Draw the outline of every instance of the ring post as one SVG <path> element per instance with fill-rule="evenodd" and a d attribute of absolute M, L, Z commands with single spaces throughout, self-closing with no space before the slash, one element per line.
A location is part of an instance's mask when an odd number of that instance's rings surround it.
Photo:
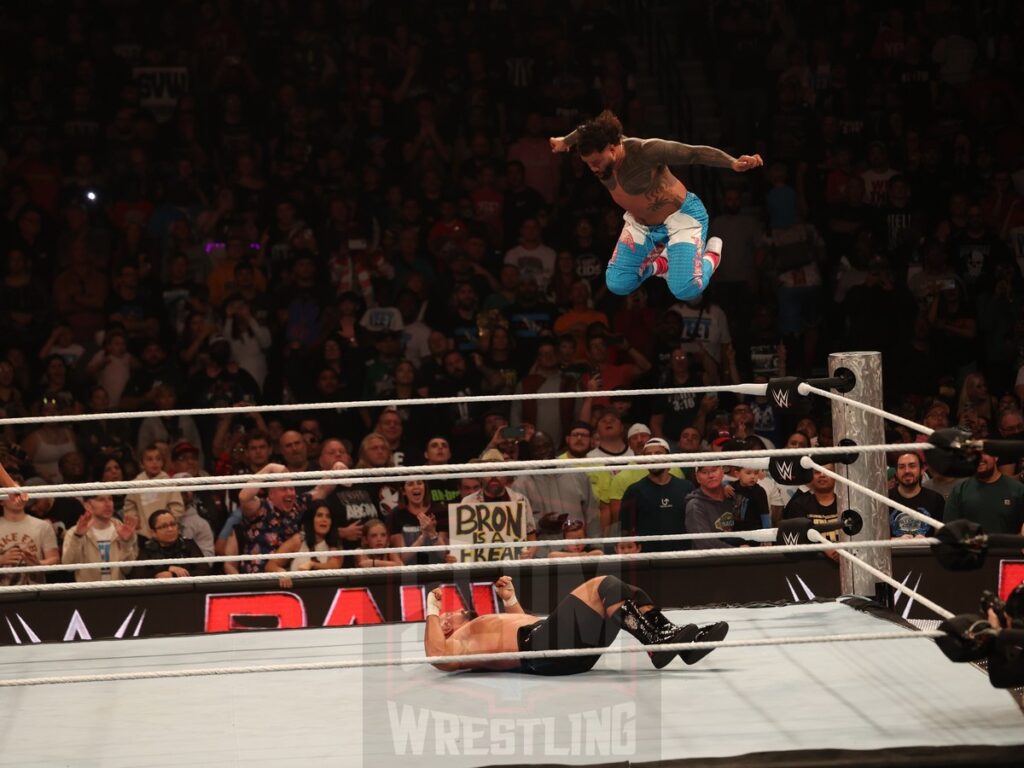
<path fill-rule="evenodd" d="M 857 385 L 845 396 L 871 406 L 882 408 L 882 362 L 880 352 L 838 352 L 829 355 L 829 374 L 834 375 L 838 369 L 844 368 L 854 373 Z M 853 509 L 862 514 L 864 525 L 860 533 L 849 538 L 854 541 L 890 539 L 890 527 L 888 507 L 845 484 L 837 484 L 836 491 L 838 510 Z M 879 445 L 885 442 L 884 423 L 881 417 L 837 401 L 832 401 L 833 434 L 838 438 L 850 438 L 860 445 Z M 852 464 L 838 466 L 836 470 L 852 481 L 885 495 L 887 491 L 884 453 L 861 454 Z M 844 558 L 840 561 L 841 593 L 873 597 L 888 605 L 891 592 L 888 586 Z M 853 550 L 856 555 L 878 570 L 892 576 L 891 550 L 887 548 Z"/>

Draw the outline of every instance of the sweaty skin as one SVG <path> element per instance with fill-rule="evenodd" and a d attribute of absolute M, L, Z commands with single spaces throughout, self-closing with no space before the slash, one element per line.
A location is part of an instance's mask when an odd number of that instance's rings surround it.
<path fill-rule="evenodd" d="M 612 174 L 607 178 L 599 177 L 617 203 L 643 225 L 654 226 L 663 223 L 668 216 L 678 211 L 688 193 L 685 187 L 669 170 L 668 165 L 690 165 L 694 164 L 736 169 L 737 160 L 723 151 L 709 146 L 696 146 L 663 139 L 644 139 L 624 137 L 618 146 Z M 573 132 L 561 139 L 569 149 L 577 143 L 577 132 Z"/>
<path fill-rule="evenodd" d="M 539 617 L 526 614 L 509 614 L 505 613 L 480 616 L 456 630 L 447 640 L 444 655 L 464 655 L 507 652 L 515 652 L 519 649 L 517 636 L 518 630 L 521 626 L 534 624 L 540 621 Z M 472 669 L 505 670 L 518 668 L 521 663 L 517 660 L 513 660 L 484 663 L 437 665 L 447 671 L 454 671 L 458 669 Z"/>

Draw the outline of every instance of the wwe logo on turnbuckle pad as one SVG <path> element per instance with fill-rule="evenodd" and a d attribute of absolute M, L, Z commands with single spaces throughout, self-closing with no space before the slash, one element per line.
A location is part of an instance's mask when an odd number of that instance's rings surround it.
<path fill-rule="evenodd" d="M 783 545 L 790 546 L 794 546 L 801 543 L 799 534 L 794 532 L 781 532 L 781 537 Z"/>
<path fill-rule="evenodd" d="M 793 407 L 800 396 L 798 388 L 800 384 L 800 380 L 794 377 L 778 377 L 770 380 L 768 384 L 767 393 L 776 407 L 782 409 L 789 409 Z"/>
<path fill-rule="evenodd" d="M 779 461 L 777 464 L 777 471 L 780 478 L 784 481 L 792 481 L 794 474 L 794 466 L 793 462 Z"/>

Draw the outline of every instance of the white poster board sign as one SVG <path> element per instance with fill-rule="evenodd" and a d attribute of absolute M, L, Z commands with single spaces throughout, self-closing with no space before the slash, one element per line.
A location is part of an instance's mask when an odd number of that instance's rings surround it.
<path fill-rule="evenodd" d="M 462 549 L 459 545 L 523 541 L 527 540 L 527 523 L 525 506 L 522 501 L 514 502 L 462 502 L 449 504 L 449 535 L 453 553 L 459 562 L 483 562 L 519 559 L 520 549 L 508 547 L 497 547 L 485 550 Z"/>

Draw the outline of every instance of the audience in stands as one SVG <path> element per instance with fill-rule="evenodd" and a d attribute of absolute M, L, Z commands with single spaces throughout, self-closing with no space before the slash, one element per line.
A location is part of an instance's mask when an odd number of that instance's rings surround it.
<path fill-rule="evenodd" d="M 563 14 L 530 3 L 476 4 L 453 25 L 446 4 L 295 3 L 269 27 L 237 0 L 215 3 L 202 14 L 159 14 L 159 36 L 148 4 L 132 0 L 66 13 L 61 4 L 6 8 L 0 151 L 0 413 L 50 419 L 1 429 L 3 465 L 34 482 L 202 477 L 344 467 L 375 468 L 468 461 L 491 446 L 502 459 L 611 457 L 672 450 L 707 452 L 737 440 L 800 447 L 833 443 L 828 403 L 810 398 L 791 411 L 732 393 L 351 408 L 303 406 L 348 401 L 707 385 L 822 372 L 827 352 L 869 346 L 882 352 L 886 408 L 937 429 L 959 423 L 980 435 L 1018 437 L 1024 385 L 1024 132 L 1019 114 L 1022 59 L 1012 33 L 1024 20 L 1020 3 L 926 4 L 891 27 L 895 3 L 741 2 L 728 14 L 707 3 L 637 28 L 642 51 L 657 49 L 648 34 L 678 39 L 695 25 L 710 33 L 688 43 L 716 100 L 717 115 L 659 108 L 655 74 L 624 40 L 616 6 L 585 3 Z M 153 487 L 108 502 L 4 503 L 1 567 L 68 558 L 115 562 L 132 544 L 120 535 L 134 525 L 143 558 L 169 550 L 214 550 L 259 553 L 325 545 L 323 500 L 340 546 L 446 541 L 447 505 L 465 498 L 528 503 L 542 538 L 560 538 L 566 520 L 583 520 L 587 535 L 600 531 L 683 531 L 688 480 L 641 470 L 595 470 L 586 489 L 573 475 L 431 482 L 425 491 L 382 483 L 337 484 L 306 497 L 281 488 L 187 494 Z M 746 175 L 696 167 L 675 170 L 708 203 L 713 233 L 724 237 L 724 261 L 701 301 L 675 303 L 663 281 L 651 280 L 630 298 L 609 294 L 602 273 L 621 228 L 621 211 L 575 154 L 553 155 L 546 142 L 604 108 L 616 109 L 631 136 L 655 136 L 764 154 L 767 169 Z M 896 458 L 893 498 L 936 517 L 968 516 L 1000 530 L 1020 530 L 1021 462 L 1009 457 L 984 457 L 975 477 L 958 482 L 905 454 Z M 693 493 L 722 507 L 715 531 L 753 524 L 764 516 L 762 486 L 771 516 L 835 517 L 831 480 L 817 476 L 806 490 L 783 487 L 742 469 L 731 498 L 714 477 Z M 227 415 L 62 422 L 70 414 L 234 405 Z M 669 490 L 678 520 L 641 515 Z M 894 513 L 892 535 L 925 535 L 929 527 Z M 293 404 L 291 411 L 261 415 L 253 404 Z M 42 576 L 11 574 L 5 581 L 37 583 Z M 546 42 L 554 37 L 566 48 L 554 59 Z M 167 89 L 148 87 L 154 70 Z"/>

